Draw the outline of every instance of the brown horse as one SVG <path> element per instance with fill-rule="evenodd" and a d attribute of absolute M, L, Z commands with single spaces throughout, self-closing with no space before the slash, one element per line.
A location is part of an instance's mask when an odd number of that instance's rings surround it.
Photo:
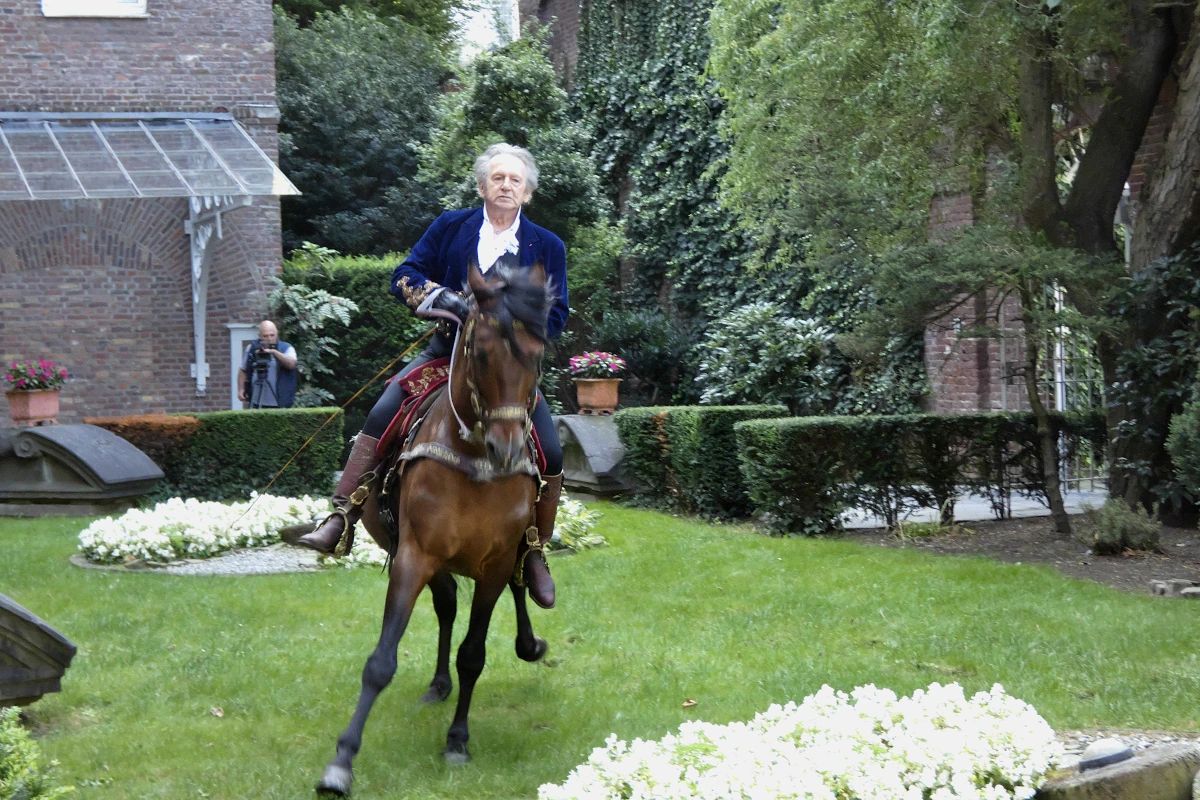
<path fill-rule="evenodd" d="M 449 670 L 450 635 L 456 611 L 456 574 L 476 581 L 468 630 L 456 656 L 460 693 L 444 756 L 451 764 L 468 761 L 468 712 L 474 686 L 484 666 L 486 635 L 495 603 L 510 583 L 518 616 L 517 655 L 530 662 L 543 657 L 547 644 L 533 634 L 525 604 L 525 590 L 512 580 L 519 550 L 532 524 L 539 485 L 527 446 L 541 360 L 546 342 L 546 319 L 553 295 L 540 266 L 529 270 L 493 269 L 487 280 L 474 268 L 469 274 L 471 312 L 454 344 L 448 388 L 433 405 L 407 451 L 437 455 L 407 460 L 397 451 L 384 461 L 399 475 L 399 501 L 395 500 L 385 479 L 380 500 L 374 492 L 364 507 L 363 522 L 376 541 L 392 553 L 381 637 L 362 672 L 362 690 L 352 720 L 337 741 L 336 755 L 323 774 L 317 790 L 345 796 L 351 789 L 353 760 L 359 750 L 365 722 L 376 698 L 392 679 L 397 667 L 397 648 L 422 588 L 429 585 L 439 623 L 439 651 L 434 677 L 423 701 L 443 701 L 453 688 Z M 388 531 L 388 518 L 396 520 L 393 531 Z"/>

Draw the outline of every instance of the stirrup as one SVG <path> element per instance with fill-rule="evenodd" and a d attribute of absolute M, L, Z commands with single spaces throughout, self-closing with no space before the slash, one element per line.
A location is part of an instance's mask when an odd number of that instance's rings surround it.
<path fill-rule="evenodd" d="M 536 551 L 543 552 L 544 548 L 538 534 L 537 526 L 529 526 L 525 533 L 525 549 L 520 555 L 514 568 L 513 579 L 517 587 L 526 588 L 524 564 L 530 553 Z M 547 561 L 547 573 L 549 568 Z M 543 560 L 545 561 L 544 551 Z"/>

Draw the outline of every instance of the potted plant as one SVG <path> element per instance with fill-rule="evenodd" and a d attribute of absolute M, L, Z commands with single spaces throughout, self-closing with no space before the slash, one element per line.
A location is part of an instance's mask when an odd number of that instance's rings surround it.
<path fill-rule="evenodd" d="M 9 404 L 10 414 L 14 422 L 36 424 L 55 421 L 59 408 L 59 391 L 67 377 L 67 370 L 40 358 L 37 362 L 13 361 L 4 374 L 5 394 Z"/>
<path fill-rule="evenodd" d="M 569 367 L 576 385 L 580 413 L 587 415 L 611 415 L 616 409 L 618 398 L 618 389 L 622 379 L 617 376 L 624 370 L 626 363 L 623 359 L 611 353 L 600 351 L 592 351 L 571 358 Z"/>

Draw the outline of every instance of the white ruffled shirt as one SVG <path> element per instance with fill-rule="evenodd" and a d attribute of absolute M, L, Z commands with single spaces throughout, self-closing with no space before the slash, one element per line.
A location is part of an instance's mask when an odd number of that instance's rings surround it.
<path fill-rule="evenodd" d="M 519 244 L 517 233 L 521 220 L 521 215 L 519 210 L 512 223 L 507 229 L 500 231 L 495 230 L 484 208 L 484 218 L 480 231 L 477 253 L 479 268 L 482 273 L 486 273 L 504 253 L 519 254 Z"/>

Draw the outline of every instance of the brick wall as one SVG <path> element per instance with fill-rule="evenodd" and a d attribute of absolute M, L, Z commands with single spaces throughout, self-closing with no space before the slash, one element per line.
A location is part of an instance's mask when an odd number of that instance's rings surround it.
<path fill-rule="evenodd" d="M 258 197 L 251 207 L 229 211 L 214 251 L 208 297 L 207 358 L 211 370 L 206 397 L 197 397 L 189 366 L 193 361 L 190 241 L 183 228 L 188 215 L 186 199 L 78 201 L 0 202 L 0 359 L 47 357 L 68 367 L 72 378 L 62 394 L 63 422 L 113 414 L 220 409 L 229 407 L 229 336 L 226 323 L 257 323 L 265 314 L 269 278 L 279 272 L 281 256 L 278 199 Z M 0 110 L 77 112 L 230 110 L 273 159 L 278 154 L 271 0 L 148 0 L 148 19 L 49 19 L 41 16 L 40 0 L 0 0 Z M 0 395 L 0 425 L 9 425 L 6 401 Z"/>
<path fill-rule="evenodd" d="M 581 22 L 581 10 L 582 0 L 519 0 L 518 5 L 522 27 L 529 21 L 536 21 L 539 25 L 551 25 L 550 48 L 550 57 L 560 77 L 568 89 L 572 86 L 578 58 L 578 39 Z"/>
<path fill-rule="evenodd" d="M 1128 179 L 1130 193 L 1135 209 L 1143 195 L 1143 191 L 1156 165 L 1164 152 L 1173 117 L 1178 88 L 1175 78 L 1169 75 L 1165 81 L 1156 106 L 1148 123 Z"/>
<path fill-rule="evenodd" d="M 270 0 L 148 0 L 148 19 L 83 19 L 42 17 L 40 0 L 0 0 L 0 108 L 9 111 L 208 111 L 241 103 L 275 103 L 273 24 Z"/>
<path fill-rule="evenodd" d="M 211 267 L 206 344 L 211 373 L 206 397 L 197 397 L 189 366 L 193 361 L 190 242 L 182 227 L 188 207 L 185 199 L 30 202 L 0 203 L 0 360 L 45 358 L 69 367 L 70 381 L 61 394 L 62 422 L 76 422 L 85 417 L 229 408 L 229 337 L 225 322 L 256 322 L 264 316 L 268 279 L 279 267 L 279 212 L 276 198 L 256 198 L 254 206 L 227 213 Z M 7 403 L 0 395 L 0 425 L 8 425 Z"/>
<path fill-rule="evenodd" d="M 1019 377 L 1012 377 L 1013 369 L 1021 367 L 1023 356 L 1022 338 L 1018 335 L 1020 306 L 1014 298 L 1007 299 L 998 316 L 987 317 L 990 300 L 975 298 L 966 300 L 938 323 L 926 328 L 924 340 L 926 373 L 931 389 L 927 410 L 933 413 L 945 414 L 1028 409 L 1024 386 Z M 970 336 L 974 325 L 985 325 L 994 329 L 1002 323 L 1007 334 L 1002 338 Z"/>
<path fill-rule="evenodd" d="M 1015 332 L 1005 339 L 1002 357 L 1000 339 L 964 338 L 955 333 L 956 326 L 968 328 L 978 310 L 965 304 L 925 331 L 925 367 L 931 390 L 928 409 L 935 413 L 964 413 L 993 410 L 1028 410 L 1023 379 L 1006 377 L 1023 359 L 1022 339 Z M 1164 150 L 1174 111 L 1177 87 L 1173 77 L 1167 78 L 1145 132 L 1128 179 L 1135 220 L 1137 208 L 1148 180 Z M 971 200 L 967 194 L 935 196 L 930 206 L 930 232 L 935 238 L 938 232 L 975 224 Z M 1006 329 L 1018 327 L 1020 305 L 1010 298 L 1002 314 L 1007 321 Z"/>

